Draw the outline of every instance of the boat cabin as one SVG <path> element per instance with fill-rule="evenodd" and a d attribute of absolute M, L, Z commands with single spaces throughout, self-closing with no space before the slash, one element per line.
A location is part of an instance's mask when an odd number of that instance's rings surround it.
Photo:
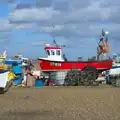
<path fill-rule="evenodd" d="M 44 47 L 46 54 L 47 60 L 60 61 L 64 61 L 62 57 L 62 49 L 59 47 L 54 47 L 49 45 L 51 44 L 46 44 L 45 49 Z"/>

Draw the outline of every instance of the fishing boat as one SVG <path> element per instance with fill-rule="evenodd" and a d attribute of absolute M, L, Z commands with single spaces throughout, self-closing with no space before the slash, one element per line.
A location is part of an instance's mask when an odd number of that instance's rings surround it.
<path fill-rule="evenodd" d="M 81 70 L 87 66 L 91 66 L 96 68 L 98 70 L 103 70 L 103 71 L 111 68 L 112 66 L 112 60 L 102 60 L 96 61 L 98 60 L 90 61 L 65 61 L 62 57 L 62 49 L 58 47 L 54 47 L 49 45 L 46 45 L 45 48 L 45 50 L 47 54 L 47 58 L 43 58 L 39 57 L 39 61 L 41 70 L 44 71 L 50 71 L 65 70 L 69 70 L 73 67 L 77 67 L 80 71 Z"/>
<path fill-rule="evenodd" d="M 62 71 L 69 71 L 75 69 L 77 69 L 77 71 L 81 71 L 85 72 L 86 76 L 86 78 L 90 83 L 89 79 L 94 80 L 96 80 L 100 74 L 104 71 L 111 69 L 112 67 L 113 60 L 109 58 L 108 60 L 107 58 L 103 60 L 100 59 L 101 56 L 105 56 L 110 50 L 109 44 L 107 43 L 108 41 L 108 37 L 107 39 L 108 32 L 104 32 L 104 30 L 102 30 L 102 32 L 100 40 L 98 44 L 97 51 L 97 55 L 96 59 L 88 61 L 68 61 L 66 57 L 62 53 L 62 48 L 61 46 L 57 44 L 55 40 L 54 41 L 55 46 L 51 46 L 50 44 L 46 44 L 44 49 L 47 57 L 43 58 L 44 57 L 39 57 L 38 60 L 40 68 L 43 73 L 48 73 Z M 76 75 L 73 75 L 73 79 L 74 77 Z M 81 75 L 78 75 L 78 79 L 79 77 Z M 73 73 L 73 72 L 74 71 L 70 72 Z M 85 81 L 84 82 L 85 84 Z"/>
<path fill-rule="evenodd" d="M 69 61 L 65 58 L 66 57 L 62 55 L 62 47 L 60 47 L 60 46 L 56 44 L 55 46 L 51 46 L 50 44 L 46 44 L 45 49 L 44 47 L 47 57 L 45 58 L 40 57 L 38 58 L 40 67 L 42 71 L 52 71 L 65 70 L 69 70 L 73 67 L 77 67 L 79 71 L 80 70 L 83 70 L 84 68 L 89 66 L 90 68 L 90 66 L 95 68 L 99 71 L 102 71 L 107 70 L 111 68 L 112 68 L 112 62 L 114 62 L 110 59 L 105 60 L 101 60 L 85 61 Z M 101 48 L 102 51 L 101 52 L 99 55 L 102 53 L 104 53 L 104 54 L 108 52 L 107 50 L 105 52 L 105 47 L 108 47 L 108 44 L 106 43 L 104 43 L 104 44 Z M 103 34 L 101 38 L 105 37 L 104 36 Z M 55 40 L 54 42 L 56 42 Z M 110 48 L 106 48 L 108 49 Z"/>

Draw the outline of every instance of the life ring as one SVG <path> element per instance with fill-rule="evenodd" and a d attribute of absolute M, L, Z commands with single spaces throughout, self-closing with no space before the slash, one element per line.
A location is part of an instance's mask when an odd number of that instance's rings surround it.
<path fill-rule="evenodd" d="M 106 53 L 110 52 L 110 48 L 109 44 L 105 43 L 106 44 L 101 45 L 103 46 L 99 45 L 99 52 L 102 53 Z"/>
<path fill-rule="evenodd" d="M 106 53 L 110 52 L 110 45 L 106 43 L 102 46 L 103 48 L 103 52 Z"/>

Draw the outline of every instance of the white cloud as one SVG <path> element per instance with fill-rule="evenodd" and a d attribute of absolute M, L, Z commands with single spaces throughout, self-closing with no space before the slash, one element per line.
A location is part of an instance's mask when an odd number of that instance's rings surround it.
<path fill-rule="evenodd" d="M 13 24 L 12 26 L 7 19 L 1 18 L 0 19 L 0 32 L 2 32 L 10 30 L 13 28 Z"/>
<path fill-rule="evenodd" d="M 66 37 L 70 36 L 73 37 L 77 35 L 80 36 L 80 35 L 85 36 L 85 33 L 89 38 L 90 34 L 91 34 L 95 35 L 99 33 L 95 31 L 99 31 L 99 27 L 94 31 L 93 30 L 94 26 L 95 27 L 100 25 L 105 22 L 112 22 L 114 18 L 112 18 L 118 10 L 118 8 L 111 9 L 110 7 L 101 6 L 102 4 L 106 4 L 105 3 L 103 0 L 99 1 L 94 0 L 92 1 L 88 1 L 86 0 L 81 2 L 76 0 L 74 0 L 74 2 L 70 0 L 54 1 L 54 0 L 49 2 L 49 6 L 47 0 L 46 0 L 39 6 L 36 7 L 38 8 L 29 8 L 17 9 L 12 12 L 9 17 L 9 21 L 10 19 L 11 23 L 18 24 L 17 28 L 21 28 L 22 29 L 28 27 L 26 28 L 31 28 L 39 32 L 44 32 L 54 35 L 52 34 L 60 35 Z M 64 5 L 70 10 L 63 11 L 62 8 L 63 10 L 62 4 L 59 3 L 69 3 Z M 111 29 L 111 25 L 112 27 L 114 24 L 113 22 L 112 24 L 108 26 L 108 24 L 105 24 L 102 26 L 108 29 Z M 55 9 L 57 8 L 54 6 L 59 6 L 59 9 Z M 55 27 L 53 30 L 53 25 L 55 25 Z M 91 32 L 91 26 L 93 27 Z M 43 6 L 43 7 L 41 6 L 42 4 Z M 49 7 L 46 6 L 48 5 Z M 79 8 L 78 6 L 79 4 Z"/>
<path fill-rule="evenodd" d="M 56 25 L 54 28 L 54 24 L 53 26 L 49 26 L 45 27 L 47 26 L 43 27 L 40 28 L 41 32 L 45 32 L 44 31 L 48 33 L 51 33 L 55 31 L 55 32 L 58 31 L 62 30 L 64 27 L 64 25 Z"/>
<path fill-rule="evenodd" d="M 42 40 L 38 40 L 36 41 L 31 43 L 32 46 L 39 46 L 39 48 L 42 44 L 42 46 L 46 44 L 46 41 Z"/>
<path fill-rule="evenodd" d="M 39 33 L 47 33 L 53 36 L 61 36 L 66 37 L 67 41 L 69 41 L 70 45 L 74 45 L 75 47 L 75 43 L 78 47 L 81 43 L 81 46 L 87 46 L 89 45 L 94 46 L 97 44 L 92 41 L 92 45 L 91 42 L 91 38 L 94 37 L 99 37 L 102 28 L 109 31 L 110 35 L 109 35 L 112 39 L 116 40 L 120 40 L 120 33 L 119 35 L 120 27 L 120 13 L 119 15 L 120 9 L 119 4 L 120 4 L 119 0 L 114 1 L 112 0 L 105 0 L 107 1 L 101 0 L 86 0 L 82 1 L 76 0 L 45 0 L 43 1 L 39 0 L 35 0 L 36 2 L 36 6 L 35 8 L 34 4 L 32 8 L 27 8 L 29 7 L 25 5 L 21 5 L 24 4 L 22 2 L 20 6 L 19 4 L 20 9 L 18 9 L 16 4 L 11 4 L 16 6 L 14 10 L 9 14 L 9 18 L 10 24 L 7 19 L 4 25 L 3 23 L 1 29 L 0 27 L 0 31 L 5 30 L 13 29 L 21 29 L 28 28 Z M 53 30 L 53 26 L 55 26 L 54 28 Z"/>
<path fill-rule="evenodd" d="M 25 23 L 21 24 L 14 24 L 14 29 L 20 29 L 18 30 L 26 28 L 27 29 L 31 29 L 36 27 L 36 24 L 34 23 Z"/>
<path fill-rule="evenodd" d="M 59 14 L 59 12 L 54 11 L 51 7 L 49 8 L 34 8 L 24 9 L 20 9 L 16 10 L 11 13 L 10 12 L 9 20 L 15 22 L 34 22 L 42 20 L 50 20 L 48 19 L 52 18 L 53 15 Z"/>

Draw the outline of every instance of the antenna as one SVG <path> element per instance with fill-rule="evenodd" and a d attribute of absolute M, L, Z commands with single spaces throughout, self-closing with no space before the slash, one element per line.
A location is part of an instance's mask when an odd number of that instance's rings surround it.
<path fill-rule="evenodd" d="M 56 41 L 54 35 L 53 36 L 53 42 L 56 47 L 60 47 L 59 46 Z M 55 27 L 55 25 L 53 25 L 53 30 Z"/>
<path fill-rule="evenodd" d="M 54 38 L 53 43 L 54 43 L 56 47 L 60 47 L 57 43 L 55 39 Z"/>

